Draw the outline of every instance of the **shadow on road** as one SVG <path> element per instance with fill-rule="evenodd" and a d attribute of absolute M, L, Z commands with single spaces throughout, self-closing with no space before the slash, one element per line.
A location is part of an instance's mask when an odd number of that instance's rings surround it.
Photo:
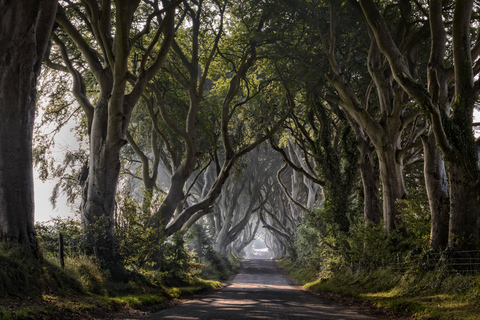
<path fill-rule="evenodd" d="M 379 319 L 372 316 L 363 315 L 354 310 L 348 308 L 320 298 L 303 291 L 299 287 L 290 286 L 282 273 L 277 267 L 275 262 L 271 260 L 246 260 L 242 262 L 242 267 L 230 285 L 214 293 L 203 296 L 196 299 L 159 312 L 143 319 L 181 319 L 188 320 L 211 319 L 225 319 L 229 320 L 242 319 L 316 319 L 329 320 L 333 319 L 360 320 L 370 320 Z"/>

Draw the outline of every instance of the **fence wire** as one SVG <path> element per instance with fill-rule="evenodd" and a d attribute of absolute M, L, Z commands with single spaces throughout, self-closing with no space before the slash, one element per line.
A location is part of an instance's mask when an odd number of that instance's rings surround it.
<path fill-rule="evenodd" d="M 446 268 L 453 273 L 468 274 L 480 274 L 480 250 L 472 250 L 470 251 L 453 251 L 437 253 L 427 253 L 410 256 L 404 260 L 392 263 L 391 266 L 400 271 L 407 271 L 415 268 L 427 271 L 433 270 L 437 268 Z"/>

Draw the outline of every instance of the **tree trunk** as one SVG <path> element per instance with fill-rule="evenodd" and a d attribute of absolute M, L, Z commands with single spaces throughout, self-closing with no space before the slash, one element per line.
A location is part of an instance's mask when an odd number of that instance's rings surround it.
<path fill-rule="evenodd" d="M 451 119 L 454 127 L 458 132 L 447 132 L 450 144 L 454 148 L 447 156 L 447 165 L 450 189 L 450 210 L 449 247 L 458 250 L 469 250 L 478 248 L 480 207 L 478 181 L 480 174 L 477 163 L 478 159 L 474 144 L 474 138 L 472 132 L 473 113 L 478 97 L 478 82 L 474 83 L 474 66 L 472 62 L 470 32 L 470 26 L 474 4 L 474 0 L 458 0 L 455 4 L 452 33 L 452 37 L 455 78 L 455 94 Z"/>
<path fill-rule="evenodd" d="M 360 170 L 364 195 L 364 219 L 367 224 L 380 224 L 382 213 L 379 186 L 378 174 L 375 170 L 373 164 L 373 151 L 369 148 L 363 148 L 359 146 L 361 159 L 360 162 Z"/>
<path fill-rule="evenodd" d="M 472 62 L 472 47 L 470 26 L 472 20 L 473 0 L 456 0 L 450 37 L 452 40 L 449 52 L 453 52 L 453 59 L 455 86 L 451 115 L 440 108 L 445 101 L 447 78 L 443 78 L 438 72 L 428 72 L 429 82 L 429 94 L 411 78 L 405 59 L 388 32 L 387 25 L 373 0 L 360 0 L 362 9 L 382 51 L 387 58 L 395 79 L 417 103 L 430 113 L 432 128 L 435 134 L 436 142 L 445 157 L 450 189 L 450 214 L 449 239 L 448 244 L 450 248 L 462 250 L 474 248 L 478 241 L 479 229 L 479 215 L 480 209 L 478 179 L 479 173 L 477 165 L 478 159 L 474 150 L 474 140 L 472 132 L 472 117 L 479 90 L 474 78 L 474 66 Z M 431 1 L 432 57 L 431 61 L 432 71 L 440 69 L 446 56 L 445 49 L 445 36 L 442 13 L 443 3 L 439 1 Z"/>
<path fill-rule="evenodd" d="M 233 219 L 234 211 L 238 204 L 239 193 L 232 195 L 231 199 L 225 194 L 226 192 L 224 193 L 218 207 L 219 213 L 218 221 L 219 229 L 215 236 L 216 240 L 215 245 L 216 249 L 220 252 L 224 252 L 228 243 L 226 240 L 228 233 L 233 222 L 232 219 Z"/>
<path fill-rule="evenodd" d="M 91 131 L 90 144 L 89 174 L 88 179 L 84 187 L 84 200 L 82 204 L 82 221 L 85 229 L 87 252 L 91 254 L 95 253 L 98 258 L 100 258 L 107 268 L 112 267 L 117 261 L 115 246 L 114 225 L 115 198 L 120 168 L 119 152 L 123 144 L 122 141 L 106 141 L 107 125 L 106 127 L 108 105 L 105 98 L 102 104 L 101 100 L 96 107 Z"/>
<path fill-rule="evenodd" d="M 449 222 L 449 197 L 447 177 L 443 157 L 436 145 L 434 133 L 430 132 L 427 136 L 422 138 L 424 153 L 424 174 L 426 187 L 431 215 L 431 225 L 430 248 L 436 250 L 446 248 L 448 244 Z"/>
<path fill-rule="evenodd" d="M 397 199 L 403 199 L 406 195 L 403 173 L 403 163 L 397 161 L 397 147 L 387 145 L 383 150 L 376 150 L 379 158 L 379 165 L 380 177 L 382 184 L 383 208 L 383 214 L 386 233 L 391 233 L 395 228 L 398 217 L 398 210 Z"/>
<path fill-rule="evenodd" d="M 188 179 L 193 171 L 197 160 L 197 156 L 193 156 L 195 157 L 185 159 L 182 163 L 177 169 L 172 176 L 171 181 L 171 185 L 168 193 L 159 211 L 161 225 L 166 226 L 174 216 L 179 204 L 181 204 L 185 197 L 184 190 L 185 184 Z"/>
<path fill-rule="evenodd" d="M 450 190 L 450 209 L 449 232 L 449 239 L 448 244 L 449 248 L 461 250 L 473 250 L 478 248 L 480 215 L 480 202 L 478 201 L 479 189 L 477 185 L 471 181 L 470 172 L 460 165 L 450 166 L 448 171 Z"/>
<path fill-rule="evenodd" d="M 51 33 L 56 11 L 57 2 L 53 0 L 37 1 L 8 1 L 0 0 L 0 37 L 1 41 L 0 60 L 0 239 L 7 239 L 27 245 L 36 253 L 36 241 L 34 227 L 34 193 L 32 159 L 32 141 L 35 116 L 37 78 L 40 72 L 44 53 Z"/>
<path fill-rule="evenodd" d="M 357 147 L 360 153 L 360 161 L 359 166 L 362 182 L 364 197 L 364 220 L 367 225 L 371 223 L 376 225 L 380 224 L 382 215 L 379 181 L 378 174 L 374 168 L 373 155 L 373 149 L 370 145 L 370 141 L 365 134 L 364 130 L 361 127 L 348 112 L 344 113 L 351 126 L 354 131 L 357 143 Z"/>
<path fill-rule="evenodd" d="M 33 96 L 20 94 L 17 99 L 8 99 L 0 98 L 2 107 L 0 114 L 1 121 L 0 130 L 0 238 L 7 239 L 31 246 L 34 251 L 36 247 L 34 224 L 34 192 L 32 162 L 32 135 L 33 129 L 35 100 Z M 1 91 L 15 92 L 15 86 L 30 87 L 32 78 L 21 84 L 13 82 L 1 83 Z M 16 112 L 10 113 L 3 109 L 4 105 L 10 105 L 14 111 L 27 107 L 26 112 Z M 0 73 L 3 73 L 4 68 L 0 68 Z"/>

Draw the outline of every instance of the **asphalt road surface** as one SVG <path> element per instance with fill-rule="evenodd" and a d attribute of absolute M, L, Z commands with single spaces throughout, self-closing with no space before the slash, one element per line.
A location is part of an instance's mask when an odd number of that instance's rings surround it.
<path fill-rule="evenodd" d="M 272 260 L 246 260 L 242 262 L 242 267 L 229 286 L 211 294 L 203 295 L 197 298 L 140 319 L 150 320 L 171 319 L 193 320 L 202 319 L 225 319 L 229 320 L 246 319 L 310 319 L 331 320 L 336 319 L 357 320 L 368 320 L 381 319 L 371 316 L 361 314 L 354 310 L 330 301 L 320 298 L 302 290 L 298 287 L 289 285 L 285 277 Z"/>

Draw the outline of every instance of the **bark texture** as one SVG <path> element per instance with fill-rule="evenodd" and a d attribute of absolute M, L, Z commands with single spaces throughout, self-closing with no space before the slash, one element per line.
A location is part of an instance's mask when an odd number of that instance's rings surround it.
<path fill-rule="evenodd" d="M 447 176 L 442 155 L 436 146 L 433 132 L 432 132 L 422 139 L 424 148 L 424 170 L 425 184 L 427 192 L 431 214 L 431 223 L 430 248 L 435 249 L 439 249 L 446 248 L 448 243 L 449 217 L 449 194 Z"/>
<path fill-rule="evenodd" d="M 353 119 L 349 119 L 350 124 L 354 130 L 358 146 L 357 146 L 360 153 L 360 157 L 359 168 L 361 176 L 364 196 L 364 220 L 366 224 L 373 224 L 377 225 L 380 224 L 382 217 L 382 212 L 380 195 L 379 180 L 378 174 L 374 168 L 373 153 L 373 149 L 371 146 L 369 141 L 361 128 Z"/>
<path fill-rule="evenodd" d="M 36 252 L 36 243 L 34 227 L 34 194 L 32 160 L 32 139 L 35 114 L 37 78 L 40 72 L 43 58 L 52 29 L 58 1 L 52 0 L 44 0 L 12 1 L 0 0 L 0 160 L 0 238 L 7 239 L 28 245 Z"/>
<path fill-rule="evenodd" d="M 402 160 L 397 158 L 397 151 L 396 147 L 391 149 L 381 150 L 382 151 L 376 150 L 379 158 L 379 168 L 382 185 L 383 207 L 383 214 L 386 232 L 390 232 L 395 229 L 396 222 L 398 218 L 398 204 L 396 203 L 397 199 L 403 199 L 406 195 L 406 190 L 403 175 L 403 163 L 398 160 Z"/>

